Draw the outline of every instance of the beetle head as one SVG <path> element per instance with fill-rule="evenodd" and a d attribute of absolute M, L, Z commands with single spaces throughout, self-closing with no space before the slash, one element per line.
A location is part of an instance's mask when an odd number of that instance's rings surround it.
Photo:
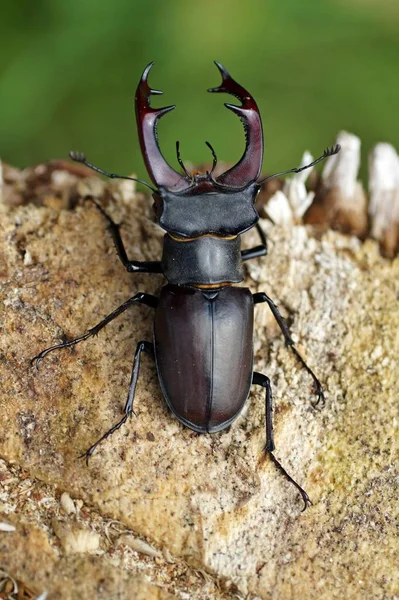
<path fill-rule="evenodd" d="M 226 107 L 239 116 L 244 126 L 246 141 L 245 151 L 239 162 L 230 169 L 214 178 L 213 173 L 216 163 L 216 156 L 210 145 L 214 158 L 214 163 L 211 172 L 191 174 L 186 171 L 182 174 L 173 169 L 165 160 L 159 148 L 157 137 L 157 123 L 160 118 L 176 107 L 172 106 L 154 110 L 150 105 L 150 96 L 162 94 L 162 91 L 151 89 L 148 84 L 148 75 L 153 63 L 147 66 L 138 85 L 135 101 L 138 131 L 142 153 L 147 170 L 158 191 L 154 194 L 155 208 L 161 226 L 167 231 L 186 237 L 195 237 L 209 233 L 215 233 L 219 235 L 237 235 L 253 226 L 259 218 L 254 206 L 255 199 L 260 187 L 256 181 L 261 170 L 263 153 L 263 138 L 261 121 L 257 105 L 251 95 L 233 79 L 220 63 L 215 63 L 222 76 L 221 86 L 207 90 L 214 93 L 229 93 L 241 101 L 241 106 L 225 104 Z M 179 161 L 182 166 L 178 152 Z"/>

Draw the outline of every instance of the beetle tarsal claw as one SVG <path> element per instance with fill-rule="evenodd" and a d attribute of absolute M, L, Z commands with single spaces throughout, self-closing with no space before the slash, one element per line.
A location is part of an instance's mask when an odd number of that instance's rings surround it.
<path fill-rule="evenodd" d="M 42 359 L 41 360 L 40 355 L 35 355 L 30 361 L 30 363 L 31 367 L 35 367 L 38 371 L 39 369 L 39 365 Z"/>
<path fill-rule="evenodd" d="M 303 513 L 307 509 L 309 505 L 313 505 L 313 504 L 307 493 L 303 490 L 302 489 L 301 496 L 304 503 L 304 506 L 301 512 Z"/>
<path fill-rule="evenodd" d="M 83 454 L 78 455 L 78 459 L 85 459 L 86 466 L 88 467 L 89 465 L 89 460 L 91 456 L 90 450 L 87 451 L 82 453 Z"/>
<path fill-rule="evenodd" d="M 311 403 L 313 408 L 317 409 L 321 409 L 325 407 L 326 401 L 323 389 L 321 386 L 317 386 L 316 392 L 317 396 L 317 400 L 316 401 Z"/>

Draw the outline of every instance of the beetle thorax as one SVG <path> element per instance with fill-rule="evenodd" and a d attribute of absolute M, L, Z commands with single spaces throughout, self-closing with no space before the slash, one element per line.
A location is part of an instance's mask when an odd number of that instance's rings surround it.
<path fill-rule="evenodd" d="M 258 190 L 258 185 L 254 183 L 240 190 L 233 189 L 223 190 L 214 186 L 212 190 L 204 193 L 202 185 L 194 185 L 188 189 L 177 193 L 164 188 L 159 188 L 159 194 L 154 195 L 156 210 L 160 226 L 168 232 L 177 236 L 192 238 L 204 235 L 215 234 L 223 237 L 227 236 L 238 235 L 255 225 L 259 218 L 254 205 L 255 200 Z"/>

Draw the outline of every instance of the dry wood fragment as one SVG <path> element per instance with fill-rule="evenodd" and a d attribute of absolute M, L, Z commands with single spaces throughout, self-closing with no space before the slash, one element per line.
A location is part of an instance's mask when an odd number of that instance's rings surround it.
<path fill-rule="evenodd" d="M 309 209 L 305 217 L 305 222 L 311 224 L 325 227 L 329 226 L 345 233 L 351 233 L 360 237 L 365 237 L 368 229 L 366 196 L 362 184 L 357 180 L 360 163 L 360 139 L 352 134 L 343 131 L 338 134 L 335 142 L 341 144 L 341 151 L 336 155 L 329 157 L 326 161 L 322 173 L 321 180 L 316 190 L 315 200 Z"/>
<path fill-rule="evenodd" d="M 301 223 L 304 215 L 314 199 L 315 192 L 306 188 L 306 181 L 311 175 L 313 167 L 285 179 L 282 190 L 277 190 L 268 201 L 265 210 L 267 214 L 275 224 L 282 225 L 291 225 L 295 223 Z M 301 167 L 312 162 L 313 158 L 309 152 L 305 152 L 300 165 Z"/>
<path fill-rule="evenodd" d="M 399 251 L 399 157 L 393 146 L 386 143 L 378 143 L 369 154 L 369 191 L 370 195 L 369 212 L 371 224 L 371 235 L 380 242 L 382 250 L 388 257 L 392 257 Z"/>

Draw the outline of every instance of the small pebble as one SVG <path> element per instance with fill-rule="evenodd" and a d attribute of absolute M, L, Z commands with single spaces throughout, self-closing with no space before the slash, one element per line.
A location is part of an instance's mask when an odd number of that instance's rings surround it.
<path fill-rule="evenodd" d="M 122 535 L 117 539 L 117 544 L 124 544 L 128 546 L 137 552 L 153 557 L 160 557 L 161 553 L 157 550 L 145 542 L 141 540 L 130 535 Z"/>
<path fill-rule="evenodd" d="M 69 515 L 75 513 L 76 511 L 75 503 L 69 495 L 68 493 L 64 492 L 63 492 L 60 499 L 61 506 L 65 513 Z"/>
<path fill-rule="evenodd" d="M 8 523 L 2 522 L 0 522 L 0 531 L 7 532 L 13 532 L 17 529 L 16 528 L 15 526 Z"/>

